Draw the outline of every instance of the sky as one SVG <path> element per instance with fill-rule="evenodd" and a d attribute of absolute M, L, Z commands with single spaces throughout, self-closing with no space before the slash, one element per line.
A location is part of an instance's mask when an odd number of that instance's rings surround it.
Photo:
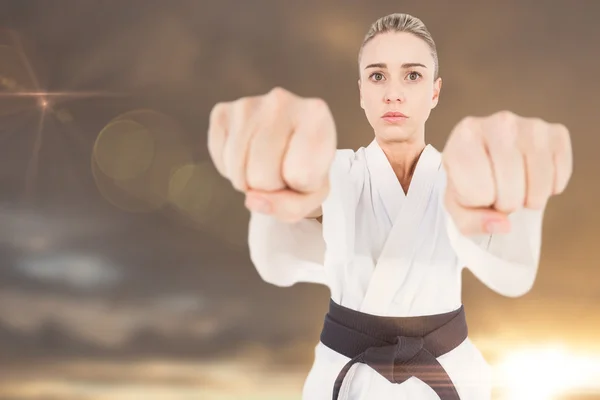
<path fill-rule="evenodd" d="M 393 12 L 407 12 L 423 19 L 437 43 L 443 85 L 441 99 L 426 126 L 426 140 L 440 151 L 453 125 L 468 115 L 483 116 L 503 109 L 564 124 L 571 130 L 575 171 L 566 193 L 550 201 L 544 220 L 541 266 L 534 288 L 524 297 L 510 300 L 493 292 L 465 271 L 463 296 L 471 338 L 494 366 L 516 351 L 561 347 L 570 356 L 565 363 L 577 363 L 578 356 L 600 361 L 600 249 L 598 239 L 600 187 L 597 182 L 599 134 L 597 127 L 600 55 L 596 49 L 600 34 L 600 2 L 594 1 L 378 1 L 254 1 L 143 0 L 0 0 L 0 363 L 0 399 L 128 399 L 132 398 L 299 399 L 302 383 L 312 361 L 329 295 L 326 287 L 304 284 L 282 289 L 262 282 L 250 261 L 246 242 L 248 217 L 241 197 L 216 173 L 209 160 L 206 141 L 209 113 L 214 103 L 260 94 L 278 85 L 301 95 L 326 99 L 337 123 L 339 148 L 367 146 L 373 135 L 357 100 L 357 54 L 363 36 L 375 19 Z M 172 165 L 181 165 L 170 178 Z M 528 359 L 544 358 L 535 352 Z"/>

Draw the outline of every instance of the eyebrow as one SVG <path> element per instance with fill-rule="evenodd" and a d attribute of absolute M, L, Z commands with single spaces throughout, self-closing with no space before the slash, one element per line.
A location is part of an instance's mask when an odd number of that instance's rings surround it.
<path fill-rule="evenodd" d="M 401 68 L 406 69 L 410 68 L 419 67 L 427 68 L 424 64 L 418 63 L 405 63 L 403 64 L 402 64 Z M 387 64 L 385 63 L 373 63 L 375 64 L 370 64 L 365 67 L 365 69 L 374 68 L 388 69 L 387 68 Z"/>

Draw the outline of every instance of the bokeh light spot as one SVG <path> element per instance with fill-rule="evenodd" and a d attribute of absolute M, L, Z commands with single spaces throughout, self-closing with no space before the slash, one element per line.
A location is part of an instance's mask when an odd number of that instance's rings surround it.
<path fill-rule="evenodd" d="M 188 164 L 178 169 L 171 177 L 169 188 L 169 199 L 172 204 L 185 214 L 190 217 L 196 222 L 204 222 L 209 219 L 211 211 L 211 203 L 213 199 L 217 182 L 214 174 L 203 164 Z"/>
<path fill-rule="evenodd" d="M 159 210 L 169 202 L 169 188 L 171 177 L 178 168 L 192 162 L 191 148 L 187 143 L 180 128 L 170 117 L 152 110 L 134 110 L 121 115 L 109 122 L 97 137 L 92 158 L 92 170 L 98 188 L 103 197 L 117 208 L 132 212 L 147 212 Z"/>
<path fill-rule="evenodd" d="M 94 156 L 101 171 L 110 178 L 117 180 L 125 180 L 137 177 L 144 173 L 150 166 L 154 157 L 155 149 L 155 141 L 150 132 L 142 125 L 133 121 L 123 120 L 119 120 L 111 123 L 102 130 L 97 139 L 94 148 Z"/>

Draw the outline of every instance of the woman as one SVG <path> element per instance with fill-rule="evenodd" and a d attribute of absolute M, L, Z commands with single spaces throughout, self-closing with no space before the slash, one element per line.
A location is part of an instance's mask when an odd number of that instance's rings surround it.
<path fill-rule="evenodd" d="M 239 190 L 246 193 L 246 205 L 251 211 L 249 241 L 251 258 L 263 280 L 282 287 L 304 282 L 326 284 L 331 290 L 330 308 L 303 393 L 303 399 L 382 399 L 481 400 L 491 398 L 491 369 L 468 337 L 461 297 L 461 270 L 466 267 L 497 293 L 513 297 L 523 295 L 532 287 L 538 268 L 543 211 L 549 196 L 563 192 L 571 173 L 571 153 L 568 131 L 562 126 L 503 112 L 484 118 L 465 118 L 452 132 L 442 155 L 425 141 L 424 127 L 432 109 L 437 105 L 441 89 L 435 44 L 422 21 L 408 14 L 392 14 L 376 21 L 367 34 L 359 54 L 360 103 L 376 136 L 369 146 L 357 150 L 336 150 L 335 124 L 323 100 L 300 98 L 280 88 L 265 95 L 214 106 L 209 129 L 209 148 L 217 169 Z"/>

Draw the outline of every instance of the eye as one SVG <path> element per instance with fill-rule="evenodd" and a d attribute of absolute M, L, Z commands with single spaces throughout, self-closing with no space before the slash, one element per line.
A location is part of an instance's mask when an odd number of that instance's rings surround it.
<path fill-rule="evenodd" d="M 414 81 L 415 81 L 422 77 L 422 74 L 419 73 L 415 71 L 413 71 L 408 74 L 408 76 L 409 80 Z"/>
<path fill-rule="evenodd" d="M 384 79 L 384 75 L 383 74 L 379 72 L 375 72 L 369 76 L 370 79 L 376 81 L 380 81 Z"/>

